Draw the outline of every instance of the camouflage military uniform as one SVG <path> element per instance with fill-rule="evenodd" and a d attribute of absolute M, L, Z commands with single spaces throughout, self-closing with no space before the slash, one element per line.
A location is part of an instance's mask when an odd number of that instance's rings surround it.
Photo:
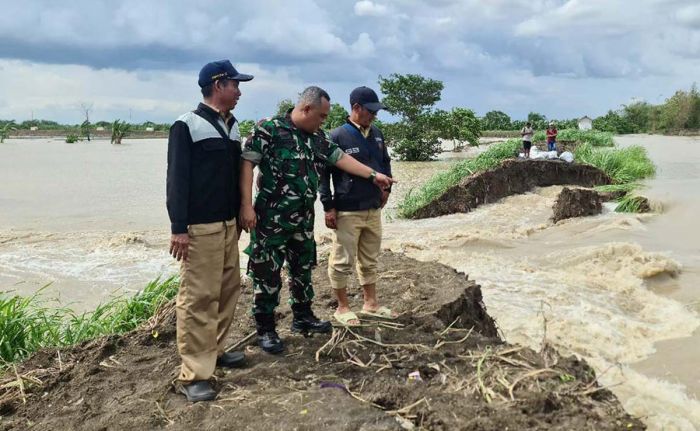
<path fill-rule="evenodd" d="M 294 127 L 289 114 L 259 122 L 244 147 L 242 158 L 260 166 L 261 180 L 254 206 L 256 217 L 256 228 L 251 233 L 251 243 L 244 252 L 249 255 L 248 274 L 252 280 L 255 295 L 253 313 L 272 313 L 279 302 L 279 293 L 281 286 L 281 267 L 286 260 L 290 274 L 290 304 L 310 302 L 314 295 L 311 280 L 311 270 L 316 262 L 316 246 L 313 234 L 314 220 L 314 204 L 319 183 L 319 172 L 323 164 L 335 165 L 344 153 L 321 131 L 312 135 Z"/>

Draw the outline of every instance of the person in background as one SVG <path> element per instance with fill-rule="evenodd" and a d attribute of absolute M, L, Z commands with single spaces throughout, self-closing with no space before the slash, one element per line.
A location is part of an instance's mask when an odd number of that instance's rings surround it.
<path fill-rule="evenodd" d="M 530 122 L 527 122 L 525 126 L 521 129 L 521 133 L 523 146 L 524 157 L 529 159 L 530 151 L 532 144 L 532 140 L 534 132 Z"/>
<path fill-rule="evenodd" d="M 546 139 L 548 151 L 557 151 L 556 140 L 558 132 L 555 123 L 552 121 L 550 121 L 547 128 L 546 133 Z"/>

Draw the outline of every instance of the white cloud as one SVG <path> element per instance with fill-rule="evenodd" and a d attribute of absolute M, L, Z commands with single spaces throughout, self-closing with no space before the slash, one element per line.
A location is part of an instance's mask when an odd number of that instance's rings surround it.
<path fill-rule="evenodd" d="M 15 60 L 0 60 L 0 118 L 22 121 L 31 116 L 68 123 L 77 123 L 81 121 L 80 104 L 85 103 L 92 104 L 94 121 L 132 118 L 134 122 L 152 121 L 170 122 L 186 111 L 193 109 L 202 98 L 197 85 L 197 70 L 178 72 L 152 71 L 127 71 L 115 69 L 104 69 L 96 70 L 85 66 L 69 65 L 47 65 Z M 237 64 L 238 70 L 256 76 L 252 81 L 241 84 L 242 95 L 235 114 L 241 118 L 256 118 L 270 115 L 280 98 L 294 98 L 303 87 L 302 82 L 283 69 L 271 72 L 254 64 Z"/>
<path fill-rule="evenodd" d="M 371 0 L 363 0 L 355 3 L 354 8 L 355 14 L 359 16 L 383 16 L 387 15 L 389 11 L 387 6 L 372 2 Z"/>
<path fill-rule="evenodd" d="M 694 27 L 700 29 L 700 4 L 693 5 L 681 8 L 677 11 L 676 16 L 677 19 L 680 23 L 690 27 Z"/>

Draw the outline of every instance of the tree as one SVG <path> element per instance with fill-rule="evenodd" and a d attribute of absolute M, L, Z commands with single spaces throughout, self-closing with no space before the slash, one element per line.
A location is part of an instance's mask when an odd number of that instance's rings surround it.
<path fill-rule="evenodd" d="M 412 74 L 403 75 L 393 74 L 386 78 L 379 76 L 379 82 L 381 90 L 385 95 L 382 102 L 387 108 L 387 111 L 392 114 L 401 116 L 403 120 L 410 121 L 415 121 L 420 115 L 428 113 L 433 105 L 439 101 L 441 97 L 441 92 L 444 87 L 443 82 Z"/>
<path fill-rule="evenodd" d="M 617 134 L 633 133 L 633 126 L 622 116 L 617 112 L 609 110 L 607 114 L 604 116 L 599 117 L 593 120 L 593 128 L 597 130 L 605 131 Z"/>
<path fill-rule="evenodd" d="M 472 110 L 463 108 L 453 108 L 449 115 L 450 125 L 450 133 L 449 138 L 455 140 L 460 143 L 458 147 L 461 147 L 463 142 L 467 142 L 471 146 L 478 146 L 481 133 L 481 125 L 480 121 Z M 455 149 L 457 149 L 457 145 L 455 145 Z"/>
<path fill-rule="evenodd" d="M 13 130 L 16 130 L 16 125 L 14 121 L 15 120 L 11 120 L 7 122 L 3 124 L 3 125 L 0 129 L 0 143 L 4 143 L 4 140 L 9 137 L 9 132 Z"/>
<path fill-rule="evenodd" d="M 93 106 L 92 103 L 87 104 L 89 103 L 81 102 L 81 109 L 85 116 L 85 120 L 80 126 L 81 134 L 86 137 L 87 140 L 90 141 L 91 137 L 90 135 L 91 127 L 89 116 L 91 110 Z"/>
<path fill-rule="evenodd" d="M 379 76 L 379 84 L 382 92 L 385 96 L 382 101 L 389 113 L 400 116 L 401 120 L 390 127 L 385 126 L 383 131 L 387 140 L 393 144 L 393 150 L 401 160 L 419 161 L 430 160 L 442 150 L 439 140 L 439 135 L 446 129 L 444 112 L 432 112 L 433 105 L 440 100 L 441 92 L 444 86 L 442 82 L 417 75 L 410 74 L 406 75 L 393 74 L 386 78 Z"/>
<path fill-rule="evenodd" d="M 283 99 L 278 102 L 276 116 L 282 116 L 286 115 L 287 111 L 294 108 L 294 103 L 290 100 L 292 99 Z"/>
<path fill-rule="evenodd" d="M 239 123 L 239 128 L 240 134 L 242 139 L 246 139 L 252 132 L 253 129 L 256 123 L 252 120 L 244 120 L 240 122 Z"/>
<path fill-rule="evenodd" d="M 537 113 L 533 112 L 530 112 L 527 117 L 527 121 L 531 123 L 532 127 L 535 129 L 546 129 L 547 125 L 547 121 L 546 117 L 542 114 Z"/>
<path fill-rule="evenodd" d="M 635 133 L 641 132 L 645 132 L 649 130 L 649 124 L 652 111 L 652 105 L 642 101 L 638 101 L 627 105 L 623 105 L 622 114 L 626 121 L 628 122 Z"/>
<path fill-rule="evenodd" d="M 118 119 L 112 123 L 111 129 L 112 127 L 111 144 L 121 144 L 122 139 L 129 133 L 131 129 L 131 125 L 125 121 L 121 121 Z"/>
<path fill-rule="evenodd" d="M 80 126 L 80 131 L 82 136 L 85 136 L 88 141 L 90 141 L 91 136 L 91 132 L 92 126 L 89 120 L 85 120 Z"/>
<path fill-rule="evenodd" d="M 481 120 L 482 130 L 512 130 L 511 118 L 505 113 L 501 111 L 488 111 Z"/>
<path fill-rule="evenodd" d="M 323 125 L 323 128 L 329 131 L 345 124 L 348 113 L 343 106 L 337 103 L 333 103 L 331 106 L 328 117 L 327 118 Z"/>

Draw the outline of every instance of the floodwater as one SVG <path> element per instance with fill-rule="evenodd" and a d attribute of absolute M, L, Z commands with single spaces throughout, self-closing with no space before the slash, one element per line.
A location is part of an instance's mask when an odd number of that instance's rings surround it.
<path fill-rule="evenodd" d="M 564 353 L 576 354 L 588 360 L 598 372 L 600 381 L 618 395 L 629 412 L 642 417 L 652 430 L 700 430 L 700 369 L 697 365 L 700 354 L 700 234 L 694 223 L 700 211 L 700 139 L 639 135 L 616 138 L 619 145 L 643 144 L 658 167 L 658 173 L 641 192 L 663 207 L 663 213 L 647 215 L 617 214 L 609 203 L 602 215 L 551 223 L 551 207 L 561 187 L 547 187 L 481 207 L 471 213 L 417 221 L 389 220 L 384 227 L 384 246 L 418 259 L 438 261 L 465 272 L 482 285 L 485 303 L 508 341 L 539 348 L 545 340 Z M 104 141 L 74 144 L 45 140 L 9 140 L 0 146 L 0 290 L 29 295 L 51 282 L 41 294 L 85 310 L 112 295 L 136 290 L 158 275 L 176 273 L 177 267 L 166 254 L 169 226 L 164 204 L 166 140 L 128 140 L 120 147 Z M 437 163 L 394 163 L 395 177 L 402 182 L 395 187 L 387 213 L 391 214 L 399 198 L 434 173 L 449 168 L 455 158 L 473 156 L 473 152 L 444 154 Z M 320 211 L 316 221 L 318 238 L 328 237 Z"/>

